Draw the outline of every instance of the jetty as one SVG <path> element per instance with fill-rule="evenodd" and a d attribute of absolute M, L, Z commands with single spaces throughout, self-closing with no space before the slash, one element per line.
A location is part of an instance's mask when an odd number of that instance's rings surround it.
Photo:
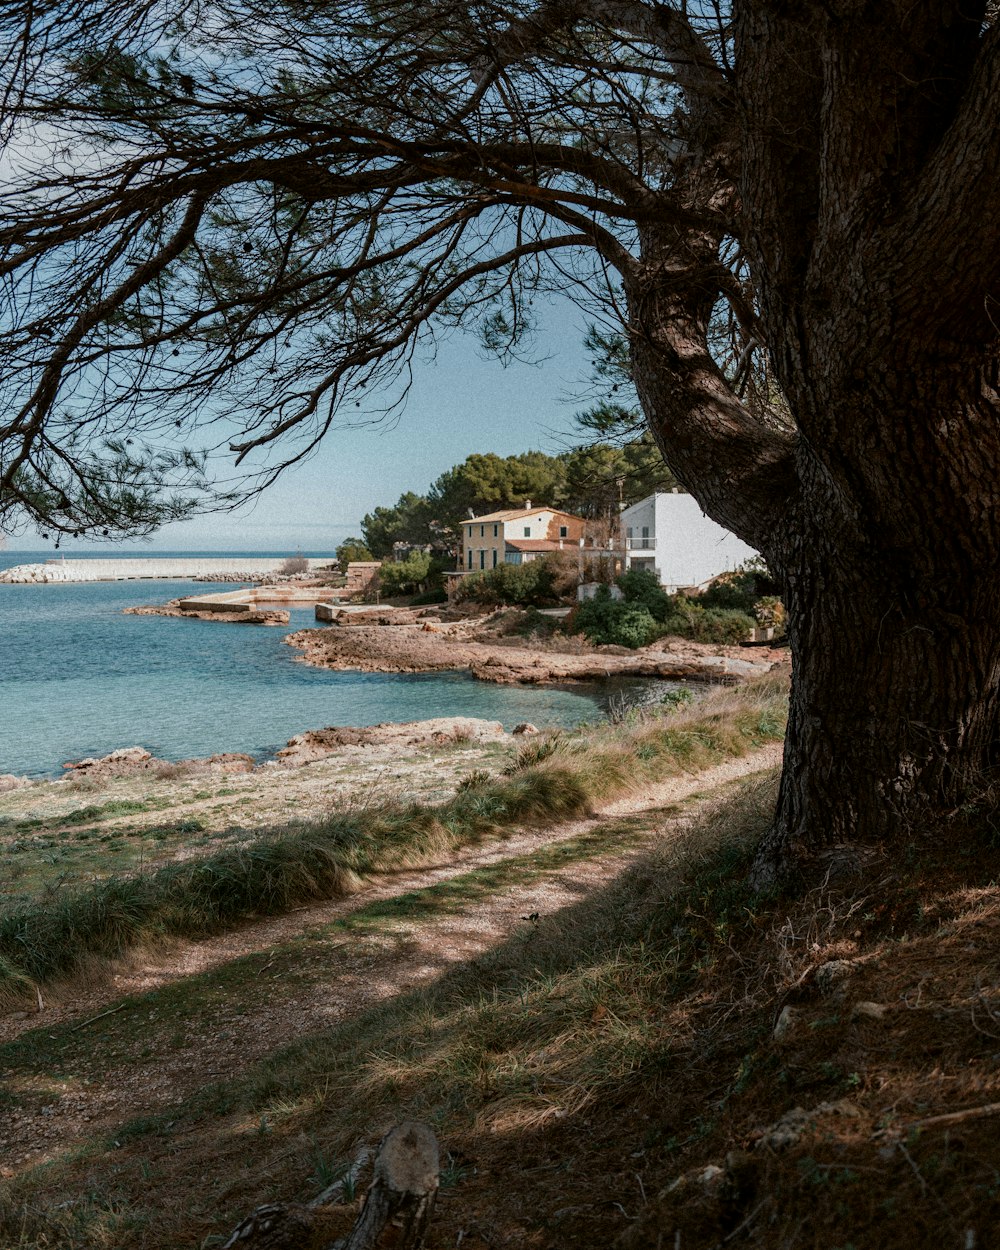
<path fill-rule="evenodd" d="M 254 581 L 278 573 L 287 563 L 290 557 L 215 557 L 152 556 L 139 558 L 106 558 L 50 559 L 43 562 L 18 565 L 0 572 L 0 583 L 23 584 L 37 584 L 145 580 L 237 580 Z M 336 556 L 308 558 L 309 572 L 336 564 Z"/>

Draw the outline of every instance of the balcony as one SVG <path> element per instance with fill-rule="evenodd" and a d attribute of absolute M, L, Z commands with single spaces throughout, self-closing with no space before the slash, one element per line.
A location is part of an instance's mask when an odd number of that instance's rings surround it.
<path fill-rule="evenodd" d="M 626 551 L 655 551 L 656 547 L 656 542 L 655 537 L 631 538 L 625 538 Z"/>

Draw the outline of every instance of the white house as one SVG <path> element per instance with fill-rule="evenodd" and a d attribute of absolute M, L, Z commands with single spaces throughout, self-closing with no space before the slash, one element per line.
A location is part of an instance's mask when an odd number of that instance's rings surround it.
<path fill-rule="evenodd" d="M 655 572 L 662 585 L 672 592 L 679 587 L 697 586 L 724 572 L 730 571 L 758 554 L 739 538 L 706 516 L 692 495 L 680 493 L 656 493 L 624 509 L 620 515 L 624 540 L 626 568 L 648 569 Z"/>

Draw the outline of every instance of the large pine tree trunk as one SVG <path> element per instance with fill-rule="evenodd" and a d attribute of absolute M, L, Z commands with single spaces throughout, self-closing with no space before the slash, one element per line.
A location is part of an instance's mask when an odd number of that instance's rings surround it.
<path fill-rule="evenodd" d="M 683 307 L 676 282 L 649 280 L 635 298 L 647 321 L 665 328 L 633 342 L 636 382 L 670 465 L 712 516 L 761 550 L 784 585 L 793 663 L 793 685 L 778 811 L 754 873 L 760 885 L 800 871 L 814 881 L 837 848 L 878 843 L 898 845 L 959 807 L 983 785 L 1000 754 L 1000 428 L 995 393 L 973 351 L 963 360 L 934 358 L 934 343 L 922 343 L 916 327 L 892 349 L 875 341 L 861 316 L 786 358 L 786 389 L 800 430 L 816 431 L 813 439 L 775 437 L 770 455 L 759 455 L 767 436 L 757 432 L 754 453 L 741 462 L 739 424 L 750 419 L 733 406 L 715 421 L 731 442 L 705 453 L 705 439 L 686 446 L 681 436 L 688 415 L 725 395 L 703 347 L 709 308 L 694 297 Z"/>
<path fill-rule="evenodd" d="M 997 761 L 1000 730 L 1000 579 L 993 568 L 942 576 L 930 586 L 915 585 L 898 554 L 865 559 L 859 551 L 831 551 L 823 533 L 824 517 L 818 508 L 812 517 L 813 541 L 785 575 L 793 671 L 783 771 L 774 826 L 758 857 L 755 878 L 762 885 L 799 870 L 809 882 L 821 877 L 840 851 L 866 843 L 890 846 L 943 830 L 947 817 L 981 789 Z"/>
<path fill-rule="evenodd" d="M 754 281 L 752 300 L 718 263 L 725 236 L 706 211 L 703 225 L 683 231 L 667 222 L 641 227 L 642 257 L 627 280 L 634 373 L 641 402 L 669 465 L 710 515 L 759 549 L 784 583 L 793 661 L 793 687 L 778 811 L 755 870 L 760 884 L 803 868 L 813 880 L 834 848 L 879 843 L 897 847 L 973 797 L 997 763 L 1000 733 L 1000 402 L 993 293 L 999 259 L 994 226 L 977 206 L 1000 178 L 994 102 L 1000 87 L 1000 30 L 982 31 L 983 4 L 853 5 L 834 0 L 786 6 L 735 0 L 735 110 L 711 125 L 693 121 L 675 176 L 689 203 L 732 215 Z M 743 404 L 713 360 L 710 318 L 721 291 L 752 339 L 765 342 L 792 419 L 787 428 Z M 739 142 L 727 145 L 728 115 Z"/>

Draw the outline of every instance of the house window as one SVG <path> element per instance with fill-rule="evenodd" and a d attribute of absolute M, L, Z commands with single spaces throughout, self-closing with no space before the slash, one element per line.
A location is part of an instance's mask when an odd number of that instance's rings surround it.
<path fill-rule="evenodd" d="M 473 528 L 470 524 L 470 526 L 468 526 L 468 537 L 471 539 L 473 535 Z"/>
<path fill-rule="evenodd" d="M 498 553 L 496 548 L 494 548 L 492 554 L 492 567 L 497 567 L 498 559 Z"/>
<path fill-rule="evenodd" d="M 479 554 L 479 566 L 481 570 L 485 568 L 485 557 L 486 553 L 484 549 L 480 549 Z"/>
<path fill-rule="evenodd" d="M 642 539 L 648 539 L 649 535 L 649 526 L 642 526 Z"/>
<path fill-rule="evenodd" d="M 480 537 L 484 537 L 485 535 L 485 526 L 481 524 L 480 529 Z"/>
<path fill-rule="evenodd" d="M 568 526 L 559 526 L 559 538 L 568 538 Z"/>
<path fill-rule="evenodd" d="M 493 530 L 493 537 L 496 538 L 499 536 L 499 525 L 494 523 Z"/>
<path fill-rule="evenodd" d="M 467 559 L 468 563 L 468 568 L 471 570 L 473 567 L 473 552 L 471 548 L 468 551 L 468 555 Z"/>
<path fill-rule="evenodd" d="M 524 526 L 524 538 L 531 538 L 531 530 L 530 526 Z"/>

